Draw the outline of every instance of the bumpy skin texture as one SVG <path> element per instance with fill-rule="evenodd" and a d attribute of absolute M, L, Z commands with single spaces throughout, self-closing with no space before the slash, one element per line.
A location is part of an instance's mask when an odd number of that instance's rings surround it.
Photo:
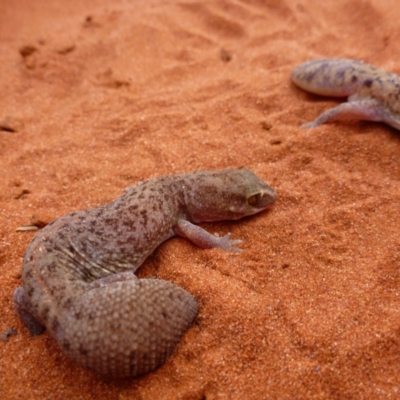
<path fill-rule="evenodd" d="M 302 89 L 316 94 L 341 97 L 349 96 L 347 102 L 326 111 L 313 121 L 302 126 L 304 127 L 313 128 L 322 124 L 344 119 L 352 119 L 378 121 L 383 122 L 400 131 L 400 76 L 374 67 L 359 61 L 347 59 L 322 59 L 306 62 L 296 67 L 292 72 L 291 77 L 293 82 Z"/>
<path fill-rule="evenodd" d="M 64 354 L 81 365 L 102 374 L 116 378 L 139 375 L 150 371 L 164 362 L 198 313 L 197 301 L 187 292 L 170 282 L 154 279 L 139 279 L 133 274 L 158 245 L 175 235 L 183 236 L 202 248 L 218 247 L 227 251 L 241 251 L 235 247 L 241 240 L 231 240 L 229 235 L 217 238 L 193 223 L 204 221 L 234 220 L 260 212 L 275 201 L 275 191 L 247 169 L 208 171 L 168 176 L 150 180 L 138 186 L 127 189 L 123 195 L 107 205 L 69 214 L 49 224 L 32 240 L 25 254 L 22 270 L 23 286 L 15 290 L 14 304 L 21 319 L 33 335 L 39 334 L 46 328 L 57 342 Z"/>

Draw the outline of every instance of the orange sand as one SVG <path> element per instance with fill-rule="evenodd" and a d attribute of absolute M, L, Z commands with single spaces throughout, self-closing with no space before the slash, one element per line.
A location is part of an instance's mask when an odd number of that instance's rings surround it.
<path fill-rule="evenodd" d="M 399 74 L 400 4 L 397 0 L 250 0 L 246 1 L 78 0 L 3 0 L 0 5 L 0 229 L 0 333 L 13 326 L 20 332 L 0 344 L 0 399 L 388 399 L 400 396 L 400 133 L 380 123 L 355 122 L 326 125 L 311 131 L 300 126 L 339 101 L 306 94 L 289 83 L 291 68 L 311 58 L 340 57 L 360 59 Z M 102 204 L 119 196 L 125 188 L 147 178 L 179 172 L 244 166 L 253 170 L 276 189 L 280 197 L 270 211 L 242 221 L 202 225 L 210 231 L 242 238 L 244 251 L 240 255 L 200 249 L 177 237 L 162 245 L 140 271 L 140 276 L 155 276 L 175 282 L 198 298 L 201 312 L 171 358 L 161 368 L 144 377 L 116 382 L 105 380 L 67 360 L 47 333 L 33 339 L 21 324 L 12 305 L 13 290 L 20 285 L 21 259 L 34 232 L 16 232 L 17 227 L 36 221 L 46 223 L 69 212 Z"/>

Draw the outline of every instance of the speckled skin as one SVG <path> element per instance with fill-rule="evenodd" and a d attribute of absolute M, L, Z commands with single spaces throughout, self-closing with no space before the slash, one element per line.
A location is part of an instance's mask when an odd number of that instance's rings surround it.
<path fill-rule="evenodd" d="M 193 223 L 204 221 L 234 220 L 260 212 L 276 200 L 275 191 L 247 169 L 196 172 L 158 178 L 128 189 L 123 195 L 107 205 L 69 214 L 51 223 L 35 236 L 25 254 L 22 270 L 23 286 L 15 290 L 14 303 L 20 317 L 32 334 L 40 334 L 46 327 L 66 356 L 87 368 L 112 377 L 136 376 L 152 370 L 164 362 L 198 313 L 197 301 L 186 291 L 167 281 L 155 279 L 138 279 L 133 273 L 161 243 L 175 235 L 183 236 L 203 248 L 217 247 L 227 251 L 241 251 L 234 246 L 241 240 L 231 240 L 229 234 L 223 237 L 214 236 Z"/>
<path fill-rule="evenodd" d="M 316 119 L 310 123 L 304 124 L 303 127 L 313 128 L 323 124 L 342 119 L 353 119 L 377 121 L 384 122 L 396 129 L 400 130 L 400 76 L 374 67 L 359 61 L 347 59 L 323 59 L 306 62 L 296 67 L 292 72 L 291 77 L 293 82 L 302 89 L 321 95 L 343 97 L 348 96 L 348 102 L 328 110 L 323 113 Z"/>

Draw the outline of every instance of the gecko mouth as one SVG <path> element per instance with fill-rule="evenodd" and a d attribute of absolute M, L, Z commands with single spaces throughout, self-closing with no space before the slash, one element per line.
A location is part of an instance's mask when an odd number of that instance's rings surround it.
<path fill-rule="evenodd" d="M 268 188 L 268 190 L 263 190 L 263 189 L 258 192 L 254 193 L 247 198 L 247 201 L 250 206 L 256 208 L 261 209 L 265 208 L 275 202 L 277 196 L 275 191 L 271 188 Z"/>

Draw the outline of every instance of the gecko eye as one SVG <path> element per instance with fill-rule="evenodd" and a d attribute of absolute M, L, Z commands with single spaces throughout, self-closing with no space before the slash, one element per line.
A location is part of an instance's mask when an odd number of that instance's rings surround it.
<path fill-rule="evenodd" d="M 263 193 L 261 192 L 262 193 L 257 193 L 247 198 L 247 201 L 249 205 L 254 207 L 255 206 L 261 202 L 262 197 Z"/>

